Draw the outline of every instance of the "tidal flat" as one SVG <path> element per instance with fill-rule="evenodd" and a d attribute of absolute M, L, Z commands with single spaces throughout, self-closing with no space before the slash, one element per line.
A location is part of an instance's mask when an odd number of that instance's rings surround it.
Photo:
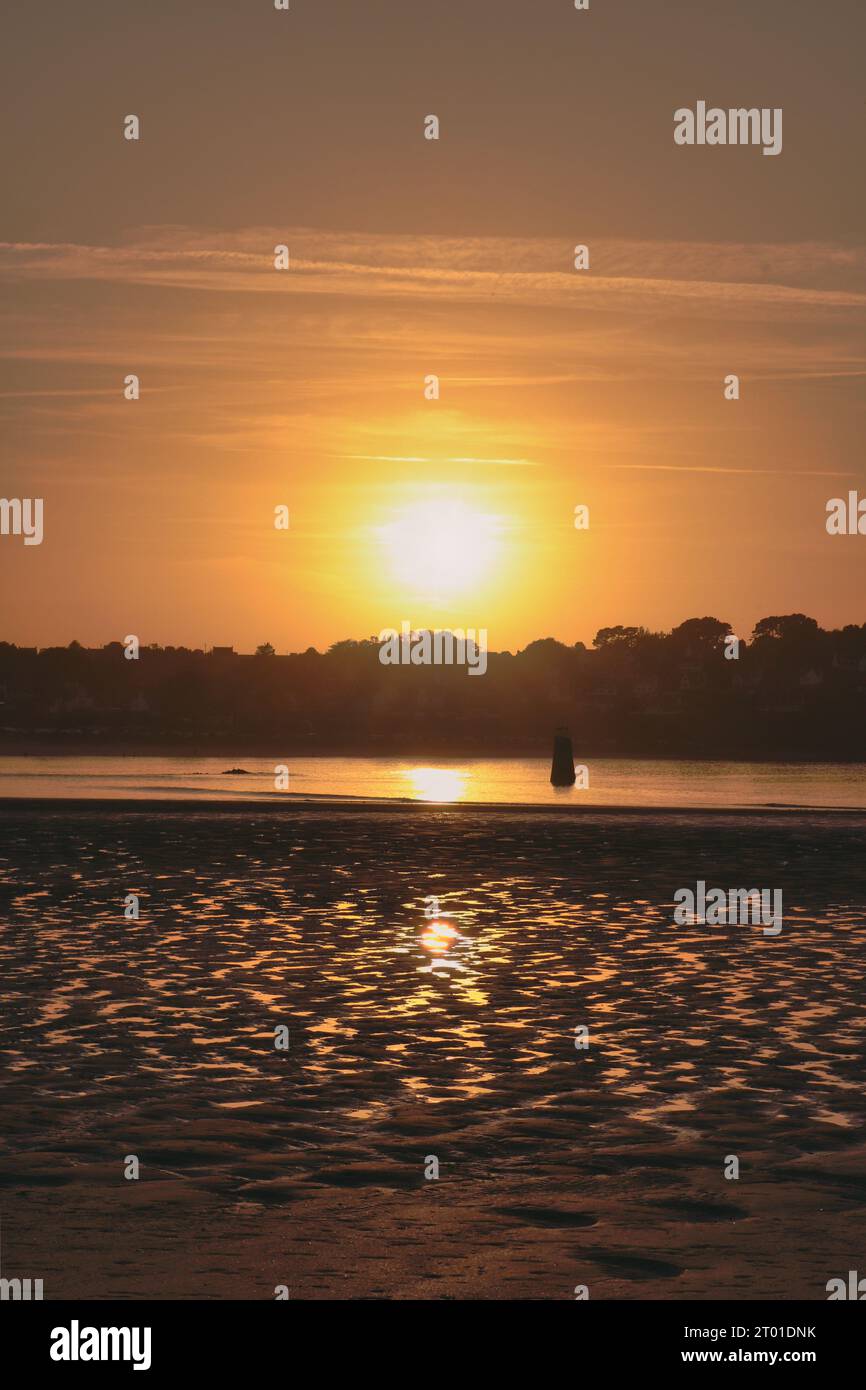
<path fill-rule="evenodd" d="M 0 1202 L 4 1276 L 42 1278 L 46 1299 L 271 1298 L 282 1285 L 292 1298 L 572 1299 L 582 1285 L 593 1299 L 825 1299 L 827 1281 L 862 1266 L 866 1220 L 865 816 L 852 813 L 561 812 L 429 806 L 166 806 L 6 802 L 0 805 L 0 1050 L 3 1060 Z M 784 928 L 774 937 L 748 926 L 674 922 L 674 893 L 699 881 L 783 890 Z M 288 1048 L 274 1047 L 279 1027 L 288 1029 Z"/>

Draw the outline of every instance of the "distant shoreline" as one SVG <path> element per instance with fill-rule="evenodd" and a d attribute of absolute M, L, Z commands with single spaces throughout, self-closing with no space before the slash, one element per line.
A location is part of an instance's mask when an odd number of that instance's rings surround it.
<path fill-rule="evenodd" d="M 277 744 L 247 744 L 242 741 L 215 745 L 185 745 L 161 744 L 132 747 L 123 743 L 93 747 L 81 742 L 67 745 L 54 742 L 16 740 L 15 746 L 7 746 L 0 736 L 0 758 L 36 757 L 225 759 L 262 758 L 283 761 L 287 759 L 363 759 L 378 760 L 468 762 L 519 760 L 538 760 L 550 764 L 550 746 L 495 751 L 473 748 L 446 751 L 432 747 L 353 750 L 340 747 L 324 750 Z M 635 751 L 619 749 L 598 750 L 581 744 L 576 737 L 574 744 L 575 760 L 596 761 L 734 763 L 761 765 L 780 764 L 801 765 L 866 766 L 865 755 L 843 757 L 829 753 L 770 753 L 702 751 L 683 752 Z"/>
<path fill-rule="evenodd" d="M 484 814 L 585 819 L 609 816 L 647 819 L 669 817 L 693 819 L 727 817 L 741 818 L 775 816 L 782 818 L 806 815 L 831 818 L 848 817 L 866 821 L 866 807 L 832 807 L 769 803 L 764 805 L 719 807 L 695 806 L 635 806 L 631 805 L 457 802 L 437 802 L 406 798 L 354 798 L 328 794 L 299 796 L 274 793 L 272 797 L 215 800 L 198 798 L 26 797 L 0 797 L 0 817 L 23 813 L 43 815 L 62 813 L 73 816 L 127 813 L 143 815 L 187 814 L 238 815 L 253 812 L 283 816 L 328 812 L 396 815 L 403 814 Z"/>

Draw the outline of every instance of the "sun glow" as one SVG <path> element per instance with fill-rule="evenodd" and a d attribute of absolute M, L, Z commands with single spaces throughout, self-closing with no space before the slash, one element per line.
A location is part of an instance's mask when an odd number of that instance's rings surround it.
<path fill-rule="evenodd" d="M 425 597 L 451 596 L 465 593 L 474 585 L 488 577 L 501 551 L 502 522 L 500 518 L 479 511 L 458 498 L 439 498 L 411 504 L 397 513 L 392 521 L 377 529 L 377 534 L 395 580 L 405 588 Z"/>

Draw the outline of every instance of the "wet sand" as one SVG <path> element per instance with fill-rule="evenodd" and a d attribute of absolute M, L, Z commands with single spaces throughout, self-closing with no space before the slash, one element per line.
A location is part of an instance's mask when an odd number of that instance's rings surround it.
<path fill-rule="evenodd" d="M 0 803 L 0 1049 L 3 1059 L 0 1183 L 4 1276 L 43 1278 L 46 1298 L 271 1298 L 282 1283 L 294 1298 L 571 1298 L 582 1283 L 593 1298 L 826 1299 L 826 1280 L 863 1268 L 866 1222 L 864 959 L 866 955 L 864 817 L 847 813 L 603 813 L 319 805 L 210 807 Z M 673 893 L 700 880 L 712 885 L 782 888 L 785 926 L 776 938 L 750 926 L 673 925 Z M 140 921 L 123 920 L 126 894 L 141 895 Z M 289 1027 L 289 1051 L 274 1050 L 274 1027 Z M 449 931 L 424 917 L 432 894 Z M 130 1154 L 142 1163 L 138 1182 L 122 1176 Z M 726 1156 L 739 1157 L 740 1179 L 724 1179 Z M 589 1049 L 575 1050 L 576 1026 L 589 1027 Z M 440 1179 L 424 1179 L 430 1156 L 439 1159 Z"/>

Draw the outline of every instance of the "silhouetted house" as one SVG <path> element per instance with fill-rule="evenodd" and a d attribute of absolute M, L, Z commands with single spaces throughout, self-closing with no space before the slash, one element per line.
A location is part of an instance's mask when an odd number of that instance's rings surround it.
<path fill-rule="evenodd" d="M 636 696 L 642 700 L 650 700 L 658 695 L 660 688 L 660 682 L 658 678 L 654 676 L 644 676 L 636 682 L 634 687 Z"/>
<path fill-rule="evenodd" d="M 96 710 L 96 702 L 90 694 L 80 685 L 72 685 L 64 688 L 63 693 L 49 705 L 51 714 L 67 713 Z"/>
<path fill-rule="evenodd" d="M 214 657 L 222 658 L 233 657 L 237 655 L 234 650 L 233 646 L 213 646 L 209 654 Z"/>

